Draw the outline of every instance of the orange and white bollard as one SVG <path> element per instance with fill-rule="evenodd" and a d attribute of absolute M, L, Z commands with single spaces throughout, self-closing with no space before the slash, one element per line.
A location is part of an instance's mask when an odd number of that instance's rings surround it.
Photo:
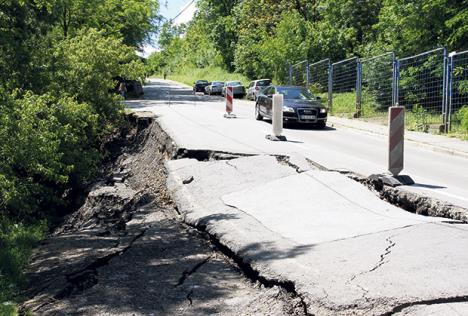
<path fill-rule="evenodd" d="M 405 121 L 405 108 L 400 106 L 397 105 L 389 108 L 389 113 L 388 124 L 389 128 L 388 145 L 388 170 L 391 174 L 391 176 L 382 174 L 372 175 L 369 178 L 374 181 L 378 181 L 390 186 L 411 185 L 415 183 L 408 175 L 400 175 L 400 173 L 404 168 L 404 143 Z"/>
<path fill-rule="evenodd" d="M 234 97 L 233 92 L 233 88 L 232 86 L 228 86 L 227 88 L 226 86 L 226 114 L 224 114 L 224 117 L 227 118 L 236 118 L 236 115 L 232 113 L 233 111 L 233 103 Z"/>
<path fill-rule="evenodd" d="M 389 119 L 388 123 L 389 127 L 389 137 L 388 160 L 388 169 L 395 178 L 403 170 L 404 166 L 404 142 L 405 120 L 405 108 L 401 106 L 394 106 L 389 108 Z"/>

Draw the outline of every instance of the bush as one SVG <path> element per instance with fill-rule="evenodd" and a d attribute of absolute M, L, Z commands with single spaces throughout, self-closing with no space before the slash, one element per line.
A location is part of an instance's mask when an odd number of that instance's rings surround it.
<path fill-rule="evenodd" d="M 89 178 L 93 173 L 99 158 L 98 152 L 94 145 L 97 129 L 97 116 L 89 105 L 75 102 L 71 97 L 64 97 L 57 99 L 48 94 L 41 96 L 26 93 L 23 97 L 3 96 L 3 103 L 0 107 L 0 171 L 0 212 L 18 218 L 23 218 L 36 212 L 39 208 L 59 204 L 64 190 L 71 185 L 75 185 Z"/>
<path fill-rule="evenodd" d="M 22 272 L 28 263 L 33 247 L 43 238 L 48 226 L 42 221 L 34 225 L 30 225 L 16 224 L 4 218 L 0 217 L 0 315 L 16 315 L 15 301 L 17 300 L 17 294 L 19 289 L 24 283 L 24 277 Z"/>
<path fill-rule="evenodd" d="M 460 126 L 462 131 L 464 132 L 468 132 L 468 105 L 466 105 L 461 108 L 458 111 L 456 115 L 457 120 L 460 121 Z"/>
<path fill-rule="evenodd" d="M 248 78 L 242 75 L 235 73 L 231 73 L 218 67 L 196 68 L 190 68 L 188 67 L 179 69 L 176 73 L 168 75 L 168 78 L 192 86 L 196 80 L 204 79 L 210 81 L 231 81 L 235 80 L 240 81 L 247 87 L 250 82 Z"/>
<path fill-rule="evenodd" d="M 52 63 L 55 71 L 51 72 L 48 85 L 43 93 L 50 93 L 56 95 L 65 95 L 73 98 L 80 103 L 86 103 L 92 106 L 94 111 L 99 115 L 99 126 L 104 132 L 107 126 L 118 118 L 123 106 L 120 102 L 120 97 L 108 92 L 115 88 L 116 84 L 115 77 L 122 77 L 129 79 L 138 79 L 144 77 L 145 67 L 135 54 L 134 48 L 123 45 L 120 39 L 107 36 L 101 31 L 94 29 L 83 29 L 74 37 L 68 38 L 58 43 L 54 50 Z"/>

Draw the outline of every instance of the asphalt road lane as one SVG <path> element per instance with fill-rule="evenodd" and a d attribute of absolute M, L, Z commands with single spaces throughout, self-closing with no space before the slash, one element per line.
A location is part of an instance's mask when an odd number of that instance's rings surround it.
<path fill-rule="evenodd" d="M 236 99 L 234 103 L 234 112 L 238 118 L 229 120 L 223 118 L 224 110 L 223 98 L 198 95 L 194 96 L 189 88 L 168 81 L 153 80 L 151 84 L 145 87 L 145 100 L 128 102 L 129 106 L 138 110 L 149 110 L 160 116 L 160 122 L 174 138 L 179 146 L 194 149 L 207 149 L 234 152 L 273 154 L 284 154 L 299 153 L 330 169 L 345 169 L 367 176 L 374 173 L 382 173 L 386 171 L 387 145 L 387 137 L 353 129 L 329 127 L 323 130 L 298 127 L 285 128 L 284 135 L 288 138 L 288 142 L 270 142 L 264 137 L 271 132 L 271 124 L 266 121 L 262 122 L 254 120 L 254 102 Z M 417 184 L 404 189 L 421 193 L 450 202 L 456 205 L 468 208 L 468 159 L 434 151 L 421 147 L 411 142 L 405 142 L 405 169 L 402 174 L 409 174 Z"/>

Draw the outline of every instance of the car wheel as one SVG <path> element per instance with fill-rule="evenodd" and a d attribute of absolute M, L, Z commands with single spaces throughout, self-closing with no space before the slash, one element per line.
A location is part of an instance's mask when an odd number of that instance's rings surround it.
<path fill-rule="evenodd" d="M 263 116 L 260 114 L 258 102 L 255 107 L 255 119 L 258 120 L 263 120 Z"/>

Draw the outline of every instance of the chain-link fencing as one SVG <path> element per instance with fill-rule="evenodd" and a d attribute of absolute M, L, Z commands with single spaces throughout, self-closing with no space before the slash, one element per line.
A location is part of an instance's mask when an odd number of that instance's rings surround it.
<path fill-rule="evenodd" d="M 395 54 L 392 52 L 364 59 L 361 60 L 362 74 L 362 86 L 361 117 L 383 124 L 387 123 L 388 108 L 394 104 L 394 70 Z"/>
<path fill-rule="evenodd" d="M 329 104 L 328 103 L 329 83 L 330 68 L 331 64 L 330 59 L 326 59 L 309 65 L 309 87 L 312 92 L 317 96 L 321 98 L 321 102 L 325 105 Z"/>
<path fill-rule="evenodd" d="M 305 87 L 308 86 L 308 61 L 306 60 L 301 62 L 300 62 L 291 66 L 290 71 L 290 84 L 294 86 L 301 86 Z"/>
<path fill-rule="evenodd" d="M 352 118 L 356 116 L 357 110 L 357 105 L 356 107 L 358 96 L 356 90 L 358 75 L 357 69 L 359 60 L 356 56 L 352 58 L 348 59 L 332 64 L 331 73 L 331 113 L 335 115 Z"/>
<path fill-rule="evenodd" d="M 334 63 L 327 59 L 310 64 L 304 61 L 289 67 L 289 83 L 293 85 L 309 87 L 313 93 L 319 96 L 324 104 L 328 104 L 332 115 L 351 118 L 361 118 L 383 124 L 387 123 L 388 107 L 397 104 L 406 108 L 406 127 L 411 130 L 427 132 L 451 132 L 464 135 L 468 139 L 468 51 L 448 54 L 446 48 L 438 48 L 418 55 L 397 59 L 393 52 L 362 59 L 355 57 Z"/>
<path fill-rule="evenodd" d="M 443 131 L 445 129 L 444 124 L 444 107 L 446 87 L 445 76 L 446 51 L 443 47 L 435 50 L 404 58 L 398 60 L 399 71 L 398 82 L 398 104 L 405 107 L 407 113 L 406 117 L 407 129 L 428 132 L 430 129 Z"/>
<path fill-rule="evenodd" d="M 468 51 L 451 54 L 449 61 L 449 69 L 450 73 L 449 90 L 448 99 L 449 97 L 448 115 L 449 127 L 452 132 L 465 134 L 465 137 L 468 136 Z"/>

